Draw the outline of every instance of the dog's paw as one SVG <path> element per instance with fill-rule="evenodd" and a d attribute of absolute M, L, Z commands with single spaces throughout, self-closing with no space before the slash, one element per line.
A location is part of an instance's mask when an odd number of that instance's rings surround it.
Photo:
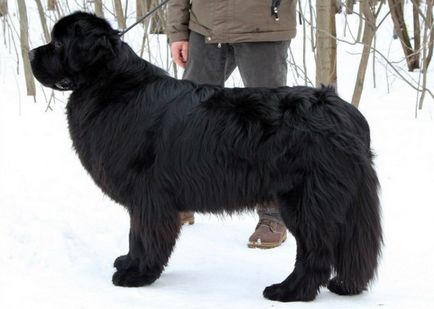
<path fill-rule="evenodd" d="M 361 293 L 367 288 L 361 287 L 359 287 L 354 283 L 350 285 L 346 285 L 343 281 L 337 280 L 339 279 L 335 277 L 328 282 L 327 288 L 332 292 L 338 295 L 356 295 Z"/>
<path fill-rule="evenodd" d="M 287 286 L 282 283 L 279 284 L 275 284 L 268 287 L 264 289 L 263 294 L 264 297 L 271 300 L 283 302 L 306 301 L 310 301 L 314 299 L 316 294 L 310 295 L 303 293 L 299 293 L 296 289 L 292 289 Z"/>
<path fill-rule="evenodd" d="M 150 273 L 146 272 L 142 272 L 136 267 L 130 267 L 125 269 L 120 269 L 113 274 L 112 280 L 113 284 L 117 286 L 130 287 L 138 287 L 148 285 L 153 283 L 159 276 L 155 276 L 155 274 Z"/>
<path fill-rule="evenodd" d="M 288 294 L 292 294 L 293 293 L 288 293 L 287 289 L 281 284 L 275 284 L 265 288 L 263 292 L 263 296 L 268 299 L 271 300 L 285 302 L 295 301 L 297 300 L 291 298 Z"/>
<path fill-rule="evenodd" d="M 132 264 L 129 255 L 122 255 L 115 259 L 113 266 L 118 270 L 123 269 L 127 269 Z"/>

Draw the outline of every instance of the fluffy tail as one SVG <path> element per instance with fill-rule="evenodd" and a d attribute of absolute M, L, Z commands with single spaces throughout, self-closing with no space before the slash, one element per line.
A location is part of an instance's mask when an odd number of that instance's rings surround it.
<path fill-rule="evenodd" d="M 383 242 L 382 237 L 381 218 L 378 193 L 379 189 L 379 182 L 375 171 L 372 166 L 371 162 L 366 162 L 364 172 L 361 178 L 359 190 L 353 204 L 349 207 L 346 224 L 340 230 L 339 242 L 335 252 L 335 263 L 334 268 L 337 275 L 328 282 L 328 289 L 333 292 L 340 295 L 347 295 L 358 294 L 367 289 L 369 283 L 375 276 L 382 245 Z"/>

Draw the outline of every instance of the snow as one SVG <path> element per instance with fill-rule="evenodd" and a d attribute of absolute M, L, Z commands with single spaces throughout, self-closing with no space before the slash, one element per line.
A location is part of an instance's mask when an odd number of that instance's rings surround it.
<path fill-rule="evenodd" d="M 0 308 L 258 308 L 434 308 L 434 291 L 431 280 L 434 276 L 434 210 L 434 142 L 433 100 L 428 98 L 423 109 L 415 119 L 415 92 L 399 79 L 389 75 L 390 94 L 387 89 L 386 71 L 379 60 L 376 89 L 372 88 L 372 68 L 368 69 L 367 80 L 360 108 L 370 123 L 374 150 L 377 155 L 376 164 L 382 187 L 381 195 L 385 238 L 385 245 L 377 279 L 368 291 L 359 296 L 340 297 L 323 288 L 314 302 L 308 303 L 286 304 L 268 301 L 262 297 L 262 288 L 285 279 L 293 267 L 296 246 L 292 236 L 280 248 L 265 250 L 247 248 L 247 240 L 256 223 L 256 215 L 248 214 L 224 218 L 197 214 L 195 225 L 184 227 L 168 266 L 159 280 L 149 287 L 135 288 L 122 288 L 111 285 L 112 263 L 116 257 L 127 252 L 129 223 L 126 211 L 101 193 L 81 166 L 74 152 L 68 135 L 64 109 L 67 95 L 56 93 L 57 100 L 48 112 L 39 86 L 37 103 L 25 95 L 23 76 L 17 74 L 14 54 L 1 45 L 0 54 Z M 361 50 L 340 43 L 339 54 L 339 92 L 346 100 L 350 100 L 358 63 L 353 53 Z M 301 59 L 301 35 L 291 44 L 297 61 Z M 399 44 L 390 40 L 390 28 L 384 27 L 382 44 Z M 238 83 L 235 76 L 229 83 Z M 430 76 L 431 82 L 434 75 L 431 68 Z M 417 80 L 417 72 L 411 76 Z"/>

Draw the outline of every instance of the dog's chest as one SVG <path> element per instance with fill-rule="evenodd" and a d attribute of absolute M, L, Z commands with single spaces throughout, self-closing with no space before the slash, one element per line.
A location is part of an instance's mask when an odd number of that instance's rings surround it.
<path fill-rule="evenodd" d="M 107 191 L 108 184 L 106 179 L 105 164 L 102 155 L 103 154 L 102 150 L 105 137 L 104 136 L 106 131 L 102 126 L 98 124 L 95 113 L 90 110 L 82 108 L 79 104 L 74 105 L 68 105 L 67 112 L 68 126 L 73 146 L 83 166 L 90 174 L 96 183 L 103 188 L 103 191 Z"/>

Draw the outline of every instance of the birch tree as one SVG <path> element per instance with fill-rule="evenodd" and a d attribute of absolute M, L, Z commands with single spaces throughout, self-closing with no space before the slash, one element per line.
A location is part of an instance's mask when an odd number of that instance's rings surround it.
<path fill-rule="evenodd" d="M 404 17 L 404 5 L 403 1 L 399 0 L 388 0 L 389 7 L 393 22 L 396 33 L 401 43 L 403 51 L 405 55 L 409 71 L 413 71 L 414 69 L 419 68 L 419 63 L 418 63 L 416 54 L 412 46 L 408 32 Z"/>
<path fill-rule="evenodd" d="M 115 8 L 115 14 L 117 19 L 118 25 L 120 29 L 125 29 L 126 27 L 126 22 L 124 14 L 122 7 L 122 3 L 121 0 L 114 0 Z"/>
<path fill-rule="evenodd" d="M 434 35 L 433 7 L 433 0 L 427 2 L 426 12 L 424 20 L 425 20 L 425 24 L 423 37 L 423 41 L 424 45 L 422 50 L 423 57 L 423 61 L 422 74 L 423 72 L 422 86 L 423 90 L 418 104 L 418 108 L 422 109 L 427 90 L 427 78 L 428 68 L 433 55 Z"/>
<path fill-rule="evenodd" d="M 362 6 L 361 8 L 364 19 L 364 26 L 362 42 L 363 44 L 363 49 L 361 58 L 356 79 L 356 82 L 353 94 L 352 100 L 352 104 L 358 108 L 363 90 L 366 72 L 367 68 L 373 40 L 375 35 L 376 29 L 376 21 L 375 6 L 376 0 L 361 0 L 360 5 Z"/>
<path fill-rule="evenodd" d="M 41 2 L 41 0 L 35 0 L 35 1 L 37 5 L 39 17 L 40 17 L 41 25 L 43 32 L 45 40 L 45 42 L 49 42 L 50 40 L 50 33 L 48 29 L 46 20 L 43 6 Z"/>
<path fill-rule="evenodd" d="M 20 23 L 20 43 L 24 69 L 24 73 L 26 82 L 27 95 L 32 96 L 36 95 L 35 85 L 31 69 L 30 61 L 28 57 L 29 47 L 28 25 L 27 12 L 26 5 L 24 0 L 17 0 L 19 13 Z"/>
<path fill-rule="evenodd" d="M 413 18 L 414 38 L 414 49 L 415 53 L 414 57 L 416 62 L 419 63 L 420 58 L 421 38 L 420 20 L 419 16 L 420 4 L 420 0 L 412 0 L 413 6 Z"/>
<path fill-rule="evenodd" d="M 95 14 L 100 17 L 104 17 L 103 5 L 102 0 L 94 0 Z M 140 0 L 136 0 L 138 1 Z"/>
<path fill-rule="evenodd" d="M 346 0 L 345 3 L 346 10 L 346 14 L 351 15 L 349 14 L 353 14 L 354 8 L 355 0 Z"/>
<path fill-rule="evenodd" d="M 336 68 L 336 41 L 335 37 L 336 33 L 335 25 L 336 1 L 316 1 L 316 12 L 317 14 L 316 23 L 316 85 L 319 86 L 322 84 L 336 86 L 337 79 Z"/>
<path fill-rule="evenodd" d="M 7 0 L 0 0 L 0 17 L 2 16 L 6 16 L 8 13 L 8 4 Z"/>
<path fill-rule="evenodd" d="M 47 9 L 50 11 L 55 11 L 56 9 L 57 4 L 57 0 L 47 0 Z"/>

